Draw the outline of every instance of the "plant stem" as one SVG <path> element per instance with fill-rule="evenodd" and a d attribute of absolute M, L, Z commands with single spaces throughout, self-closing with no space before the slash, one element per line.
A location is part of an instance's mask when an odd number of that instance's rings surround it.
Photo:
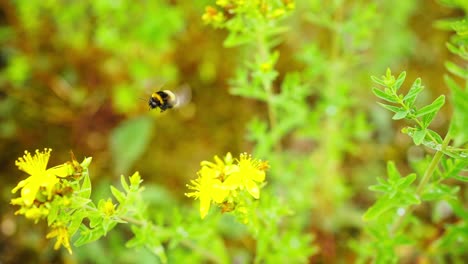
<path fill-rule="evenodd" d="M 429 181 L 437 167 L 443 155 L 443 151 L 447 146 L 451 138 L 448 132 L 442 144 L 442 149 L 436 152 L 425 172 L 416 190 L 416 196 L 420 197 L 425 187 Z M 411 214 L 411 212 L 415 209 L 416 205 L 411 205 L 407 207 L 407 208 L 405 213 L 399 216 L 394 224 L 391 229 L 391 233 L 394 234 L 398 231 L 404 222 L 406 216 Z"/>
<path fill-rule="evenodd" d="M 268 114 L 270 126 L 270 131 L 274 131 L 277 125 L 277 114 L 275 106 L 273 102 L 274 98 L 274 93 L 271 81 L 263 77 L 262 82 L 262 86 L 265 91 L 267 95 L 267 102 L 266 100 L 268 110 Z M 263 27 L 259 27 L 257 34 L 257 44 L 256 42 L 257 47 L 260 57 L 262 63 L 268 61 L 271 52 L 268 46 L 266 36 L 265 36 Z M 279 140 L 275 145 L 276 151 L 280 152 L 282 148 Z"/>

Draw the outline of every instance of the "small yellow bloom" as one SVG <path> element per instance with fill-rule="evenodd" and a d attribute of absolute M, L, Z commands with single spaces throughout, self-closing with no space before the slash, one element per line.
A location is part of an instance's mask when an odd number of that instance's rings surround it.
<path fill-rule="evenodd" d="M 50 155 L 51 149 L 45 149 L 42 153 L 38 149 L 33 157 L 27 150 L 24 156 L 19 158 L 15 163 L 18 168 L 30 175 L 27 179 L 20 181 L 16 187 L 12 191 L 12 193 L 16 193 L 21 188 L 21 196 L 26 206 L 31 206 L 33 203 L 40 188 L 44 188 L 46 197 L 51 200 L 55 186 L 59 181 L 58 177 L 65 177 L 73 174 L 73 165 L 68 163 L 51 168 L 46 169 Z"/>
<path fill-rule="evenodd" d="M 221 181 L 217 179 L 218 171 L 212 168 L 205 166 L 204 165 L 198 173 L 199 177 L 195 180 L 190 181 L 192 185 L 186 185 L 190 189 L 195 191 L 184 194 L 188 197 L 193 197 L 200 200 L 200 215 L 202 219 L 206 216 L 210 208 L 212 199 L 217 203 L 221 203 L 227 195 L 229 191 L 223 189 Z"/>
<path fill-rule="evenodd" d="M 115 205 L 113 204 L 111 199 L 109 198 L 104 204 L 102 210 L 106 216 L 111 216 L 115 214 Z"/>
<path fill-rule="evenodd" d="M 215 8 L 211 6 L 207 6 L 205 9 L 205 13 L 202 16 L 202 20 L 207 24 L 220 24 L 225 21 L 226 18 L 223 13 L 219 11 Z"/>
<path fill-rule="evenodd" d="M 57 239 L 55 244 L 54 245 L 54 250 L 58 250 L 62 244 L 66 249 L 67 249 L 70 254 L 72 254 L 72 252 L 70 244 L 68 229 L 66 227 L 58 225 L 54 225 L 52 231 L 46 235 L 46 238 L 51 238 L 56 237 Z"/>

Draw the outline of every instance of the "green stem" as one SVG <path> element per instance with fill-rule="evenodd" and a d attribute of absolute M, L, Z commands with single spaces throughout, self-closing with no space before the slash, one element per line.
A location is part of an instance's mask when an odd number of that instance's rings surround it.
<path fill-rule="evenodd" d="M 448 132 L 442 144 L 442 149 L 435 154 L 425 172 L 416 190 L 416 196 L 420 197 L 425 187 L 428 183 L 437 167 L 443 155 L 443 151 L 447 146 L 451 138 Z M 391 232 L 393 235 L 398 231 L 404 222 L 408 214 L 409 216 L 417 205 L 411 205 L 406 208 L 406 212 L 402 215 L 400 215 L 392 227 Z"/>
<path fill-rule="evenodd" d="M 274 98 L 274 93 L 273 89 L 272 82 L 264 78 L 262 81 L 262 86 L 267 95 L 267 102 L 266 100 L 268 111 L 268 115 L 270 126 L 271 131 L 274 131 L 277 126 L 277 114 L 275 106 L 273 102 Z M 266 62 L 269 58 L 271 53 L 267 41 L 264 31 L 263 27 L 258 27 L 257 34 L 257 40 L 256 44 L 259 52 L 260 58 L 262 63 Z M 280 140 L 275 144 L 276 151 L 280 152 L 282 148 Z"/>

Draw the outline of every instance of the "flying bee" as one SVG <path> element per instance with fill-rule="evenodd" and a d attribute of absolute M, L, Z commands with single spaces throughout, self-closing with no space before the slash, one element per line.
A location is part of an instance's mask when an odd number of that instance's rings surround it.
<path fill-rule="evenodd" d="M 159 108 L 161 112 L 163 112 L 168 109 L 181 107 L 189 102 L 191 98 L 191 91 L 188 86 L 184 86 L 181 90 L 175 92 L 168 90 L 163 90 L 152 93 L 150 98 L 148 104 L 151 109 Z"/>

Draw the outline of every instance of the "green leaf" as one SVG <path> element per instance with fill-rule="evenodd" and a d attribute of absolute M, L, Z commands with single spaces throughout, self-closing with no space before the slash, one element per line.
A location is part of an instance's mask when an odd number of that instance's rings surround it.
<path fill-rule="evenodd" d="M 114 220 L 109 218 L 104 218 L 102 222 L 102 227 L 105 235 L 110 231 L 119 223 Z"/>
<path fill-rule="evenodd" d="M 408 107 L 412 107 L 413 106 L 416 99 L 419 94 L 424 88 L 425 87 L 421 85 L 421 79 L 419 78 L 417 78 L 414 82 L 408 93 L 404 96 L 403 101 Z"/>
<path fill-rule="evenodd" d="M 424 107 L 423 107 L 416 112 L 416 117 L 419 117 L 436 112 L 444 105 L 445 100 L 445 96 L 443 95 L 441 95 L 431 103 L 431 104 Z"/>
<path fill-rule="evenodd" d="M 446 67 L 449 72 L 457 76 L 466 80 L 468 80 L 468 70 L 465 69 L 452 62 L 448 61 L 445 64 Z"/>
<path fill-rule="evenodd" d="M 83 245 L 97 240 L 104 235 L 104 232 L 101 226 L 97 227 L 98 228 L 90 229 L 81 224 L 80 229 L 80 237 L 74 242 L 74 246 L 78 247 Z"/>
<path fill-rule="evenodd" d="M 73 213 L 71 222 L 70 223 L 68 227 L 68 231 L 71 237 L 74 235 L 79 228 L 82 222 L 86 215 L 86 211 L 83 209 L 79 209 Z"/>
<path fill-rule="evenodd" d="M 381 90 L 376 88 L 372 88 L 373 93 L 378 97 L 384 100 L 390 102 L 395 103 L 399 102 L 395 99 L 395 96 L 391 95 L 388 94 Z"/>
<path fill-rule="evenodd" d="M 401 176 L 401 175 L 396 167 L 395 163 L 392 161 L 388 161 L 387 164 L 387 172 L 389 180 L 390 183 L 393 184 L 397 183 L 400 180 Z"/>
<path fill-rule="evenodd" d="M 451 124 L 450 125 L 450 133 L 453 137 L 456 145 L 462 145 L 468 142 L 468 113 L 467 109 L 468 103 L 468 89 L 464 90 L 458 86 L 452 78 L 445 76 L 445 81 L 447 85 L 451 91 L 451 97 L 453 104 L 454 110 Z"/>
<path fill-rule="evenodd" d="M 91 228 L 94 228 L 98 226 L 102 223 L 102 219 L 103 220 L 100 212 L 94 211 L 93 212 L 89 212 L 89 215 L 86 217 L 90 220 L 89 225 Z"/>
<path fill-rule="evenodd" d="M 406 72 L 404 71 L 401 73 L 400 74 L 392 87 L 395 92 L 399 90 L 399 89 L 403 83 L 406 77 Z"/>
<path fill-rule="evenodd" d="M 430 124 L 434 118 L 436 116 L 437 112 L 434 112 L 427 114 L 423 116 L 422 121 L 423 128 L 428 128 Z"/>
<path fill-rule="evenodd" d="M 121 175 L 121 185 L 123 188 L 127 193 L 130 192 L 130 189 L 127 182 L 126 183 L 126 179 L 124 175 Z"/>
<path fill-rule="evenodd" d="M 405 110 L 404 109 L 404 108 L 385 104 L 378 102 L 377 103 L 388 110 L 393 111 L 391 112 L 397 113 Z"/>
<path fill-rule="evenodd" d="M 379 185 L 375 185 L 369 186 L 369 190 L 377 192 L 381 192 L 385 193 L 389 191 L 390 191 L 390 187 L 387 185 L 383 185 L 377 184 Z"/>
<path fill-rule="evenodd" d="M 404 118 L 408 115 L 408 111 L 404 110 L 402 111 L 400 111 L 395 114 L 392 118 L 394 120 L 400 120 Z"/>
<path fill-rule="evenodd" d="M 374 76 L 371 76 L 372 81 L 385 87 L 386 87 L 386 82 L 385 84 L 384 80 Z"/>
<path fill-rule="evenodd" d="M 444 200 L 457 199 L 457 198 L 456 194 L 459 192 L 460 188 L 459 186 L 450 186 L 440 183 L 436 184 L 432 184 L 427 186 L 424 191 L 421 197 L 424 201 Z"/>
<path fill-rule="evenodd" d="M 110 186 L 111 190 L 111 191 L 113 195 L 119 203 L 123 203 L 126 199 L 125 195 L 123 193 L 113 186 Z"/>
<path fill-rule="evenodd" d="M 57 219 L 60 206 L 53 202 L 52 203 L 49 209 L 49 214 L 47 216 L 47 220 L 48 226 L 52 226 L 50 225 Z"/>
<path fill-rule="evenodd" d="M 72 198 L 72 203 L 71 207 L 76 208 L 84 207 L 86 205 L 92 201 L 88 198 L 84 198 L 80 196 L 76 195 L 78 196 L 74 196 L 73 200 Z"/>
<path fill-rule="evenodd" d="M 420 145 L 423 141 L 426 135 L 427 131 L 426 129 L 421 129 L 423 130 L 416 130 L 413 134 L 413 140 L 416 145 Z"/>
<path fill-rule="evenodd" d="M 370 221 L 375 219 L 387 211 L 397 206 L 391 201 L 393 200 L 386 198 L 388 197 L 382 197 L 366 211 L 362 217 L 364 221 Z"/>
<path fill-rule="evenodd" d="M 81 188 L 81 189 L 78 194 L 80 197 L 88 199 L 90 198 L 92 190 L 91 186 L 91 182 L 88 174 L 85 174 L 83 178 L 83 182 Z"/>
<path fill-rule="evenodd" d="M 87 157 L 87 159 L 86 157 L 80 165 L 82 167 L 84 168 L 82 169 L 88 169 L 89 166 L 92 160 L 92 157 Z"/>
<path fill-rule="evenodd" d="M 447 175 L 447 177 L 456 179 L 457 180 L 464 182 L 468 182 L 468 176 L 466 175 L 461 175 L 461 172 L 464 171 L 468 171 L 468 167 L 467 169 L 468 164 L 468 160 L 465 156 L 465 159 L 461 160 L 457 160 L 454 166 L 455 167 L 452 167 L 450 171 Z"/>
<path fill-rule="evenodd" d="M 407 188 L 414 182 L 417 177 L 415 173 L 412 173 L 405 177 L 403 177 L 400 179 L 399 179 L 397 184 L 398 188 L 398 189 L 403 190 Z"/>
<path fill-rule="evenodd" d="M 409 205 L 420 204 L 421 202 L 419 197 L 416 193 L 412 192 L 408 192 L 402 195 L 399 197 L 403 199 L 399 202 L 401 203 L 405 206 Z"/>
<path fill-rule="evenodd" d="M 436 132 L 430 129 L 427 129 L 428 133 L 435 139 L 437 144 L 442 144 L 443 142 L 443 140 L 441 136 Z M 441 150 L 439 149 L 441 148 L 437 149 L 435 150 Z"/>
<path fill-rule="evenodd" d="M 154 121 L 148 116 L 144 116 L 125 121 L 115 128 L 110 137 L 110 148 L 114 163 L 115 172 L 121 174 L 126 174 L 130 168 L 141 156 L 149 145 L 150 140 L 153 132 L 153 125 Z"/>

